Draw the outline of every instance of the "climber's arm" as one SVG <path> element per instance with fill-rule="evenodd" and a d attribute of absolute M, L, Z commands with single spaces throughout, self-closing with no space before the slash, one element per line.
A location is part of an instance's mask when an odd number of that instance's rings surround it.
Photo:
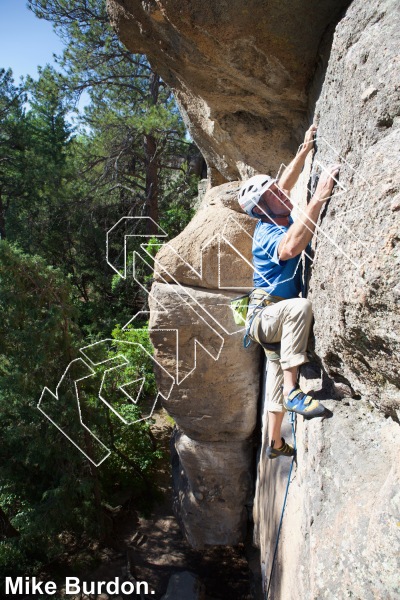
<path fill-rule="evenodd" d="M 328 171 L 321 176 L 314 194 L 303 213 L 299 215 L 295 222 L 291 225 L 286 234 L 282 239 L 278 248 L 278 253 L 279 259 L 284 261 L 297 256 L 304 250 L 312 239 L 320 212 L 326 201 L 331 197 L 333 186 L 335 182 L 333 178 L 337 177 L 340 166 L 336 164 L 328 168 Z"/>
<path fill-rule="evenodd" d="M 314 142 L 314 136 L 317 130 L 317 128 L 313 123 L 307 131 L 305 135 L 304 141 L 299 151 L 295 157 L 285 169 L 281 177 L 279 178 L 278 185 L 281 189 L 290 190 L 294 187 L 303 168 L 308 153 L 312 150 Z"/>

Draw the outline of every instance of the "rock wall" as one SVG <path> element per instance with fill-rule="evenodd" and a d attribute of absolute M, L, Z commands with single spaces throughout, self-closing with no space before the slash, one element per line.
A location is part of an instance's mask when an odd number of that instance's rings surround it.
<path fill-rule="evenodd" d="M 108 0 L 108 11 L 121 39 L 131 51 L 147 54 L 154 68 L 172 88 L 191 134 L 207 161 L 213 182 L 218 183 L 246 176 L 250 172 L 276 172 L 282 163 L 290 159 L 302 139 L 308 107 L 307 89 L 316 67 L 320 42 L 326 28 L 335 21 L 349 0 L 288 0 L 282 2 L 259 0 L 214 0 L 205 2 L 182 0 Z"/>
<path fill-rule="evenodd" d="M 395 417 L 399 408 L 400 368 L 400 329 L 399 242 L 400 178 L 399 167 L 400 145 L 400 69 L 399 46 L 400 5 L 397 0 L 383 0 L 376 4 L 355 1 L 337 27 L 324 84 L 314 112 L 324 138 L 319 145 L 316 157 L 324 165 L 340 157 L 342 168 L 340 177 L 343 187 L 328 207 L 321 222 L 323 234 L 318 237 L 310 291 L 316 314 L 316 351 L 330 375 L 339 382 L 349 383 L 355 393 L 369 400 L 386 414 Z"/>
<path fill-rule="evenodd" d="M 345 398 L 340 402 L 323 398 L 325 403 L 334 413 L 334 417 L 326 422 L 305 422 L 300 417 L 297 421 L 297 461 L 294 466 L 271 585 L 269 598 L 276 600 L 309 600 L 353 598 L 360 600 L 396 600 L 399 596 L 399 491 L 400 471 L 398 458 L 400 449 L 398 424 L 390 419 L 385 419 L 365 401 Z M 254 507 L 255 528 L 254 535 L 261 552 L 261 566 L 266 590 L 269 583 L 275 545 L 289 469 L 289 461 L 268 461 L 264 456 L 267 432 L 263 432 L 263 446 L 258 466 L 257 489 Z M 287 439 L 291 439 L 291 430 L 288 421 L 283 431 Z"/>
<path fill-rule="evenodd" d="M 315 390 L 335 416 L 326 422 L 297 422 L 297 462 L 289 493 L 276 562 L 271 582 L 271 598 L 283 600 L 333 598 L 393 599 L 400 597 L 399 562 L 399 458 L 400 453 L 399 306 L 398 287 L 399 277 L 399 159 L 400 155 L 399 106 L 399 3 L 391 0 L 376 5 L 355 0 L 336 28 L 323 85 L 315 109 L 315 119 L 320 127 L 317 148 L 310 169 L 309 188 L 313 187 L 321 166 L 341 161 L 340 185 L 322 215 L 314 242 L 314 253 L 308 296 L 313 301 L 316 364 L 303 369 L 302 388 Z M 282 461 L 271 464 L 264 456 L 267 432 L 264 425 L 254 506 L 255 540 L 260 546 L 264 582 L 268 584 L 289 466 Z M 286 423 L 286 434 L 291 437 L 290 427 Z"/>
<path fill-rule="evenodd" d="M 399 127 L 399 0 L 383 0 L 376 4 L 355 0 L 333 27 L 346 2 L 263 2 L 199 3 L 168 0 L 108 0 L 110 14 L 122 38 L 131 50 L 146 52 L 153 65 L 173 88 L 210 169 L 211 183 L 243 176 L 254 171 L 274 172 L 293 155 L 308 119 L 319 120 L 317 148 L 297 187 L 296 196 L 304 202 L 322 167 L 339 158 L 342 168 L 335 195 L 322 214 L 315 239 L 309 291 L 314 308 L 314 363 L 302 373 L 302 386 L 315 390 L 334 413 L 332 420 L 297 423 L 298 452 L 269 596 L 277 600 L 335 598 L 390 599 L 399 597 L 399 421 L 400 417 L 399 340 Z M 189 541 L 198 548 L 206 544 L 234 544 L 244 538 L 247 506 L 253 496 L 253 456 L 259 392 L 260 353 L 258 348 L 242 349 L 240 329 L 233 324 L 228 305 L 231 298 L 251 286 L 251 237 L 255 222 L 239 212 L 235 199 L 238 183 L 232 182 L 210 189 L 186 230 L 157 254 L 151 302 L 151 332 L 157 360 L 177 381 L 166 407 L 178 425 L 173 447 L 176 510 Z M 265 585 L 268 581 L 289 464 L 282 459 L 267 463 L 264 452 L 268 434 L 263 406 L 260 416 L 263 425 L 254 499 L 254 541 L 260 548 Z M 157 382 L 163 387 L 162 369 Z"/>
<path fill-rule="evenodd" d="M 236 200 L 238 183 L 228 183 L 207 193 L 195 217 L 182 234 L 163 247 L 156 257 L 154 283 L 150 296 L 151 317 L 150 326 L 156 359 L 177 382 L 174 391 L 164 405 L 175 420 L 178 428 L 173 442 L 175 497 L 175 509 L 187 537 L 193 546 L 199 548 L 207 544 L 236 544 L 244 538 L 247 524 L 246 504 L 250 503 L 253 489 L 252 474 L 252 434 L 256 425 L 259 382 L 260 354 L 257 346 L 245 351 L 242 342 L 243 328 L 235 325 L 229 303 L 239 292 L 251 288 L 251 239 L 255 222 L 239 212 Z M 157 373 L 159 388 L 163 388 L 163 370 Z"/>

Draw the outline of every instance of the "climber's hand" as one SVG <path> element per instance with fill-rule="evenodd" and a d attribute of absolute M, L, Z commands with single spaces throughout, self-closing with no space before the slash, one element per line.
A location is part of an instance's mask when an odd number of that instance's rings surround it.
<path fill-rule="evenodd" d="M 303 144 L 301 145 L 300 150 L 301 153 L 307 154 L 313 149 L 314 143 L 314 138 L 316 134 L 317 130 L 317 126 L 313 123 L 308 130 L 306 132 Z"/>
<path fill-rule="evenodd" d="M 318 182 L 313 198 L 315 201 L 324 203 L 331 197 L 332 193 L 333 186 L 335 185 L 337 177 L 339 173 L 340 168 L 340 164 L 335 164 L 329 166 L 326 171 L 323 172 Z"/>

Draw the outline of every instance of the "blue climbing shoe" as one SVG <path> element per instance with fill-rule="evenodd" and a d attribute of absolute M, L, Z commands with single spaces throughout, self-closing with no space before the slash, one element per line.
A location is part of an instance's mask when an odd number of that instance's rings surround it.
<path fill-rule="evenodd" d="M 294 455 L 295 451 L 293 447 L 285 442 L 284 438 L 281 438 L 282 442 L 282 446 L 278 449 L 274 448 L 275 442 L 276 441 L 272 440 L 271 445 L 266 448 L 266 454 L 269 459 L 273 459 L 279 456 L 286 456 L 290 457 Z"/>
<path fill-rule="evenodd" d="M 301 415 L 308 420 L 317 417 L 323 417 L 328 411 L 325 406 L 311 396 L 306 394 L 298 387 L 294 387 L 290 392 L 283 402 L 286 409 Z"/>

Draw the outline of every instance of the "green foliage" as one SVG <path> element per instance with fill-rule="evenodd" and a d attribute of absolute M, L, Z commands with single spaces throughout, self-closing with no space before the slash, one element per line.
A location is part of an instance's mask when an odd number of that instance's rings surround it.
<path fill-rule="evenodd" d="M 24 154 L 25 141 L 23 101 L 25 96 L 14 84 L 11 70 L 0 69 L 0 236 L 3 240 L 6 236 L 6 228 L 5 215 L 10 206 L 11 198 L 20 199 L 26 191 L 26 185 L 24 179 L 24 172 L 26 165 Z"/>
<path fill-rule="evenodd" d="M 74 456 L 67 462 L 60 434 L 35 408 L 44 384 L 54 387 L 67 363 L 75 356 L 79 333 L 74 322 L 76 310 L 72 303 L 71 285 L 59 270 L 47 265 L 41 257 L 27 255 L 6 241 L 0 241 L 0 311 L 2 317 L 0 337 L 0 435 L 2 442 L 0 450 L 0 504 L 21 536 L 2 541 L 0 572 L 15 573 L 17 566 L 27 564 L 34 568 L 36 562 L 49 558 L 55 547 L 54 534 L 66 527 L 82 527 L 81 513 L 76 513 L 78 500 L 74 495 L 82 496 L 77 475 L 83 466 L 79 456 Z M 75 513 L 70 506 L 74 501 Z M 19 563 L 13 562 L 18 554 Z"/>
<path fill-rule="evenodd" d="M 168 234 L 169 238 L 173 238 L 183 230 L 190 221 L 194 214 L 194 202 L 197 192 L 198 178 L 192 175 L 184 182 L 181 177 L 169 178 L 161 205 L 161 210 L 160 225 Z"/>
<path fill-rule="evenodd" d="M 61 367 L 66 360 L 71 360 L 75 353 L 74 347 L 77 331 L 73 321 L 76 311 L 71 302 L 72 288 L 70 283 L 59 270 L 47 265 L 41 257 L 24 254 L 18 247 L 0 240 L 0 309 L 2 316 L 0 327 L 0 352 L 2 359 L 0 374 L 1 378 L 0 397 L 5 397 L 7 393 L 18 391 L 21 395 L 32 393 L 37 383 L 32 375 L 42 382 L 49 379 L 49 374 L 57 376 Z"/>
<path fill-rule="evenodd" d="M 0 505 L 11 534 L 0 531 L 0 576 L 35 573 L 44 565 L 57 560 L 65 549 L 65 539 L 84 545 L 89 537 L 100 540 L 111 531 L 105 507 L 132 497 L 136 505 L 150 502 L 153 490 L 152 477 L 162 453 L 151 432 L 152 419 L 142 419 L 151 412 L 157 395 L 147 323 L 136 319 L 128 329 L 114 324 L 127 323 L 136 312 L 148 310 L 146 292 L 152 284 L 153 257 L 164 239 L 149 221 L 134 221 L 135 235 L 128 238 L 128 278 L 113 274 L 105 259 L 106 233 L 123 217 L 151 216 L 172 238 L 186 226 L 192 216 L 198 178 L 191 166 L 200 156 L 194 145 L 186 140 L 184 125 L 169 89 L 150 67 L 145 57 L 130 54 L 122 45 L 108 24 L 103 0 L 33 0 L 28 3 L 38 16 L 52 21 L 67 46 L 59 62 L 62 72 L 49 67 L 42 68 L 37 82 L 28 77 L 23 85 L 14 85 L 11 70 L 0 70 L 0 339 Z M 53 391 L 69 363 L 79 356 L 79 347 L 111 337 L 105 356 L 109 361 L 80 387 L 81 415 L 112 453 L 96 470 L 36 408 L 44 385 Z M 77 415 L 72 375 L 67 376 L 71 388 L 57 405 L 59 422 L 85 441 Z M 120 270 L 124 267 L 121 237 L 109 238 L 109 258 Z M 84 89 L 91 99 L 77 126 L 71 126 L 71 115 Z M 104 390 L 115 411 L 111 410 L 98 398 L 102 376 L 111 364 L 120 365 L 108 374 Z M 141 286 L 131 277 L 134 251 L 146 258 L 135 265 L 135 274 Z M 141 391 L 140 401 L 137 405 L 124 394 L 124 389 L 134 398 Z M 136 234 L 149 235 L 145 253 L 141 247 L 144 239 Z M 127 221 L 125 234 L 130 235 L 132 222 Z"/>
<path fill-rule="evenodd" d="M 67 446 L 61 433 L 35 408 L 44 384 L 53 390 L 67 363 L 77 355 L 77 344 L 81 342 L 76 322 L 78 309 L 74 304 L 71 284 L 58 269 L 47 266 L 42 258 L 29 255 L 3 240 L 0 244 L 0 311 L 3 316 L 0 334 L 0 433 L 2 441 L 0 452 L 0 504 L 21 536 L 3 540 L 0 544 L 0 575 L 30 572 L 58 556 L 62 550 L 61 533 L 72 530 L 78 538 L 84 533 L 100 537 L 104 532 L 102 507 L 96 504 L 96 489 L 101 491 L 103 502 L 114 502 L 124 490 L 149 491 L 150 485 L 146 477 L 162 454 L 150 434 L 151 420 L 143 421 L 141 412 L 147 406 L 153 406 L 157 394 L 151 359 L 152 350 L 147 329 L 124 331 L 117 325 L 112 334 L 116 342 L 108 351 L 107 359 L 117 359 L 121 354 L 121 342 L 128 364 L 113 372 L 108 390 L 115 399 L 112 406 L 129 424 L 123 423 L 119 417 L 98 401 L 98 390 L 102 369 L 83 395 L 85 413 L 100 433 L 100 439 L 113 450 L 111 457 L 96 472 L 88 468 L 81 454 L 72 446 Z M 121 384 L 142 378 L 144 382 L 141 405 L 132 404 L 118 389 Z M 68 422 L 72 423 L 71 405 L 65 402 L 59 406 L 60 420 L 64 412 Z"/>
<path fill-rule="evenodd" d="M 136 475 L 136 485 L 142 489 L 150 484 L 143 476 L 150 471 L 162 454 L 151 435 L 152 419 L 146 418 L 152 412 L 157 394 L 157 389 L 153 369 L 153 363 L 151 358 L 153 351 L 147 327 L 145 323 L 143 329 L 129 328 L 123 331 L 120 326 L 116 326 L 112 333 L 112 337 L 118 341 L 107 354 L 110 359 L 123 355 L 127 361 L 127 365 L 113 371 L 108 381 L 109 397 L 113 398 L 113 409 L 129 423 L 125 423 L 113 412 L 109 412 L 107 416 L 108 429 L 103 439 L 114 451 L 104 466 L 103 474 L 106 481 L 115 485 L 115 472 L 119 473 L 119 485 L 132 485 Z M 127 393 L 135 400 L 140 391 L 140 401 L 136 404 L 132 403 L 124 394 L 118 393 L 118 388 L 124 385 Z M 138 473 L 142 474 L 138 481 Z"/>

